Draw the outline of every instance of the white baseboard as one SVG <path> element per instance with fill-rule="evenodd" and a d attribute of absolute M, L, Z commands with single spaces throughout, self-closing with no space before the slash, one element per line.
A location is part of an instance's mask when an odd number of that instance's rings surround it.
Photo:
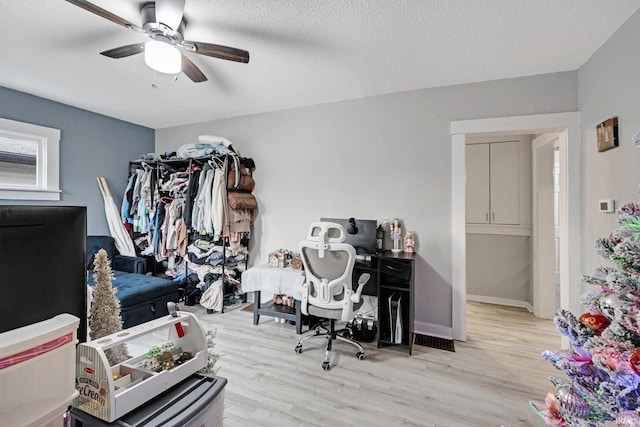
<path fill-rule="evenodd" d="M 452 328 L 434 324 L 414 321 L 414 333 L 447 339 L 453 339 L 453 332 Z"/>
<path fill-rule="evenodd" d="M 533 313 L 533 308 L 531 304 L 526 301 L 504 298 L 467 294 L 466 299 L 468 301 L 470 301 L 486 303 L 509 306 L 525 308 L 530 312 Z"/>

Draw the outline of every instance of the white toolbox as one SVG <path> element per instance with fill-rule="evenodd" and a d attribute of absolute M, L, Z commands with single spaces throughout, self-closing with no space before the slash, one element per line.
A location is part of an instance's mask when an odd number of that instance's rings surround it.
<path fill-rule="evenodd" d="M 205 334 L 199 322 L 193 314 L 180 312 L 175 316 L 168 316 L 148 322 L 78 346 L 76 357 L 76 386 L 80 394 L 75 400 L 73 406 L 82 411 L 105 421 L 112 422 L 144 404 L 151 399 L 184 380 L 206 366 L 207 354 Z M 168 344 L 172 347 L 169 351 L 172 355 L 175 366 L 169 369 L 163 369 L 150 362 L 149 352 Z M 110 366 L 104 351 L 125 344 L 128 356 L 125 361 Z M 178 357 L 186 352 L 191 358 L 179 364 Z"/>

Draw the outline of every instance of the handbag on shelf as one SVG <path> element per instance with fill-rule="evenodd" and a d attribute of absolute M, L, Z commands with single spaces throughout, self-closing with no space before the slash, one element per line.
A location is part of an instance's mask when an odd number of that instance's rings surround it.
<path fill-rule="evenodd" d="M 235 210 L 244 209 L 254 210 L 257 209 L 257 201 L 253 195 L 249 193 L 235 192 L 228 192 L 228 203 L 230 208 Z"/>
<path fill-rule="evenodd" d="M 252 192 L 255 187 L 255 182 L 247 168 L 241 167 L 240 170 L 240 176 L 238 180 L 235 168 L 233 168 L 229 171 L 227 181 L 227 189 L 232 190 L 238 190 Z"/>

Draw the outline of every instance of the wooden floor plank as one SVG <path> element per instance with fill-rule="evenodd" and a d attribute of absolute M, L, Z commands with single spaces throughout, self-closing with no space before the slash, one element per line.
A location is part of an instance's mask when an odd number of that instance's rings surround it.
<path fill-rule="evenodd" d="M 364 344 L 366 357 L 363 361 L 356 360 L 354 347 L 338 344 L 334 348 L 331 371 L 321 369 L 324 340 L 304 346 L 302 354 L 295 354 L 294 348 L 299 338 L 293 325 L 277 323 L 264 315 L 259 325 L 252 325 L 252 312 L 237 309 L 221 314 L 207 314 L 200 306 L 182 307 L 186 311 L 194 312 L 207 329 L 216 330 L 215 348 L 221 357 L 217 363 L 218 375 L 226 378 L 224 426 L 397 426 L 537 426 L 543 423 L 529 408 L 528 400 L 542 400 L 551 387 L 547 377 L 561 374 L 541 358 L 542 351 L 560 349 L 560 337 L 551 321 L 538 319 L 523 309 L 471 302 L 467 306 L 467 342 L 455 342 L 455 353 L 423 346 L 415 346 L 413 355 L 390 348 L 378 349 L 374 343 Z"/>

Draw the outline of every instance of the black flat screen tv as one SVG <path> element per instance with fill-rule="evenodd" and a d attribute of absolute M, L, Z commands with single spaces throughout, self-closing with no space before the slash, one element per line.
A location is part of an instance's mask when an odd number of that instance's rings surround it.
<path fill-rule="evenodd" d="M 86 290 L 86 207 L 13 205 L 0 206 L 0 333 L 48 319 L 62 313 L 69 313 L 81 319 L 77 335 L 80 342 L 85 342 L 87 325 Z"/>
<path fill-rule="evenodd" d="M 346 238 L 345 242 L 352 245 L 355 249 L 358 255 L 370 255 L 375 254 L 376 232 L 377 224 L 377 220 L 367 220 L 351 218 L 321 218 L 320 220 L 324 222 L 332 222 L 340 224 L 345 228 L 346 234 Z M 355 225 L 355 227 L 350 227 L 350 225 Z"/>

